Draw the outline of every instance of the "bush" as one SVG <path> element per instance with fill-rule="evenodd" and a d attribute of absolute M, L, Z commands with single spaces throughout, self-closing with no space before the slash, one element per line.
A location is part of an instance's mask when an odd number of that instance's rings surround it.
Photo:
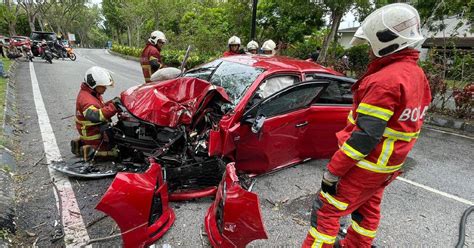
<path fill-rule="evenodd" d="M 170 67 L 179 67 L 184 59 L 185 54 L 185 50 L 174 50 L 164 49 L 161 54 L 162 58 L 164 64 Z M 197 66 L 201 64 L 209 62 L 219 57 L 219 54 L 200 53 L 196 54 L 197 53 L 192 51 L 187 61 L 186 69 L 192 68 Z M 118 45 L 112 45 L 112 51 L 125 55 L 136 57 L 140 57 L 142 52 L 143 48 L 130 47 L 126 46 Z"/>
<path fill-rule="evenodd" d="M 358 78 L 362 76 L 365 72 L 367 68 L 367 66 L 369 62 L 369 55 L 368 57 L 369 49 L 369 45 L 361 45 L 357 46 L 354 46 L 350 48 L 345 50 L 346 55 L 349 57 L 349 61 L 350 67 L 355 73 L 355 77 Z"/>

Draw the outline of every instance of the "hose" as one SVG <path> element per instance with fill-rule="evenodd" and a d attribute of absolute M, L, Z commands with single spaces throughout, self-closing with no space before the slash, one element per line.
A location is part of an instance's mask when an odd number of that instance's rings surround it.
<path fill-rule="evenodd" d="M 474 205 L 472 206 L 471 206 L 465 210 L 461 219 L 459 227 L 459 235 L 458 242 L 455 247 L 457 248 L 461 248 L 464 246 L 465 238 L 466 224 L 468 216 L 474 211 Z"/>

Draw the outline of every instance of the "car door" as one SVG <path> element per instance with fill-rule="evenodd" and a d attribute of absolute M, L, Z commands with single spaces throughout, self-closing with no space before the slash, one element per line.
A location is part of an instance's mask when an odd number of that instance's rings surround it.
<path fill-rule="evenodd" d="M 337 140 L 335 134 L 346 126 L 349 112 L 352 106 L 352 95 L 351 88 L 356 80 L 349 78 L 315 73 L 306 75 L 306 79 L 314 80 L 328 83 L 328 87 L 326 87 L 319 97 L 310 107 L 307 113 L 308 127 L 306 134 L 302 140 L 305 145 L 302 150 L 303 156 L 310 158 L 329 158 L 338 148 Z"/>
<path fill-rule="evenodd" d="M 300 152 L 302 144 L 301 140 L 307 128 L 308 122 L 306 118 L 307 113 L 310 109 L 311 103 L 317 98 L 319 94 L 328 84 L 324 82 L 302 82 L 286 88 L 271 95 L 252 107 L 244 114 L 239 131 L 238 141 L 236 143 L 236 169 L 248 173 L 260 174 L 293 164 L 299 162 L 305 158 L 301 156 Z"/>

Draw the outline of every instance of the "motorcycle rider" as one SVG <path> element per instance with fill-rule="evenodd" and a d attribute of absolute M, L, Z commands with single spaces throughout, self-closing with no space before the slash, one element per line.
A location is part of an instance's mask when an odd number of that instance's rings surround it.
<path fill-rule="evenodd" d="M 261 49 L 263 54 L 265 55 L 269 55 L 270 56 L 275 55 L 276 51 L 276 43 L 272 40 L 270 39 L 266 41 L 263 44 Z"/>
<path fill-rule="evenodd" d="M 254 40 L 250 41 L 247 45 L 247 52 L 250 54 L 258 54 L 259 44 L 255 41 Z"/>
<path fill-rule="evenodd" d="M 418 65 L 419 52 L 413 48 L 424 39 L 420 30 L 420 18 L 417 10 L 408 4 L 396 3 L 377 9 L 366 18 L 355 34 L 350 44 L 354 45 L 367 41 L 370 45 L 370 62 L 365 74 L 353 87 L 354 102 L 352 110 L 349 114 L 347 126 L 336 134 L 340 148 L 332 157 L 323 176 L 321 187 L 313 203 L 311 214 L 311 227 L 302 247 L 370 247 L 375 237 L 380 220 L 380 207 L 385 187 L 389 184 L 400 174 L 404 161 L 418 138 L 425 114 L 431 99 L 430 87 L 423 71 Z M 344 239 L 338 241 L 339 217 L 351 214 L 352 222 Z"/>
<path fill-rule="evenodd" d="M 150 78 L 153 73 L 164 66 L 161 57 L 160 53 L 162 49 L 162 47 L 167 41 L 164 33 L 157 30 L 152 32 L 149 38 L 145 47 L 142 52 L 140 61 L 146 84 L 147 83 L 151 82 Z"/>
<path fill-rule="evenodd" d="M 118 156 L 118 151 L 111 146 L 109 135 L 104 131 L 110 121 L 111 117 L 115 115 L 118 111 L 116 104 L 120 101 L 119 97 L 105 103 L 103 101 L 102 96 L 108 87 L 114 87 L 114 81 L 109 71 L 103 68 L 97 66 L 93 66 L 87 70 L 84 77 L 84 81 L 78 94 L 76 102 L 76 128 L 79 132 L 80 138 L 71 141 L 71 149 L 73 153 L 84 158 L 85 162 L 95 158 L 114 158 Z"/>
<path fill-rule="evenodd" d="M 229 38 L 228 43 L 228 50 L 223 53 L 223 57 L 238 55 L 242 53 L 239 51 L 241 43 L 241 42 L 240 38 L 236 36 L 233 36 Z"/>

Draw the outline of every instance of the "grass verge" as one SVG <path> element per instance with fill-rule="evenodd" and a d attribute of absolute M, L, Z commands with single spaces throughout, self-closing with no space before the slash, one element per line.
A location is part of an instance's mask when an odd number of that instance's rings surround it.
<path fill-rule="evenodd" d="M 3 119 L 5 103 L 6 99 L 7 79 L 2 77 L 0 77 L 0 122 L 0 126 L 4 125 L 3 124 L 4 119 Z M 3 69 L 4 73 L 7 73 L 11 64 L 12 61 L 6 58 L 1 58 L 1 60 L 3 63 Z"/>

